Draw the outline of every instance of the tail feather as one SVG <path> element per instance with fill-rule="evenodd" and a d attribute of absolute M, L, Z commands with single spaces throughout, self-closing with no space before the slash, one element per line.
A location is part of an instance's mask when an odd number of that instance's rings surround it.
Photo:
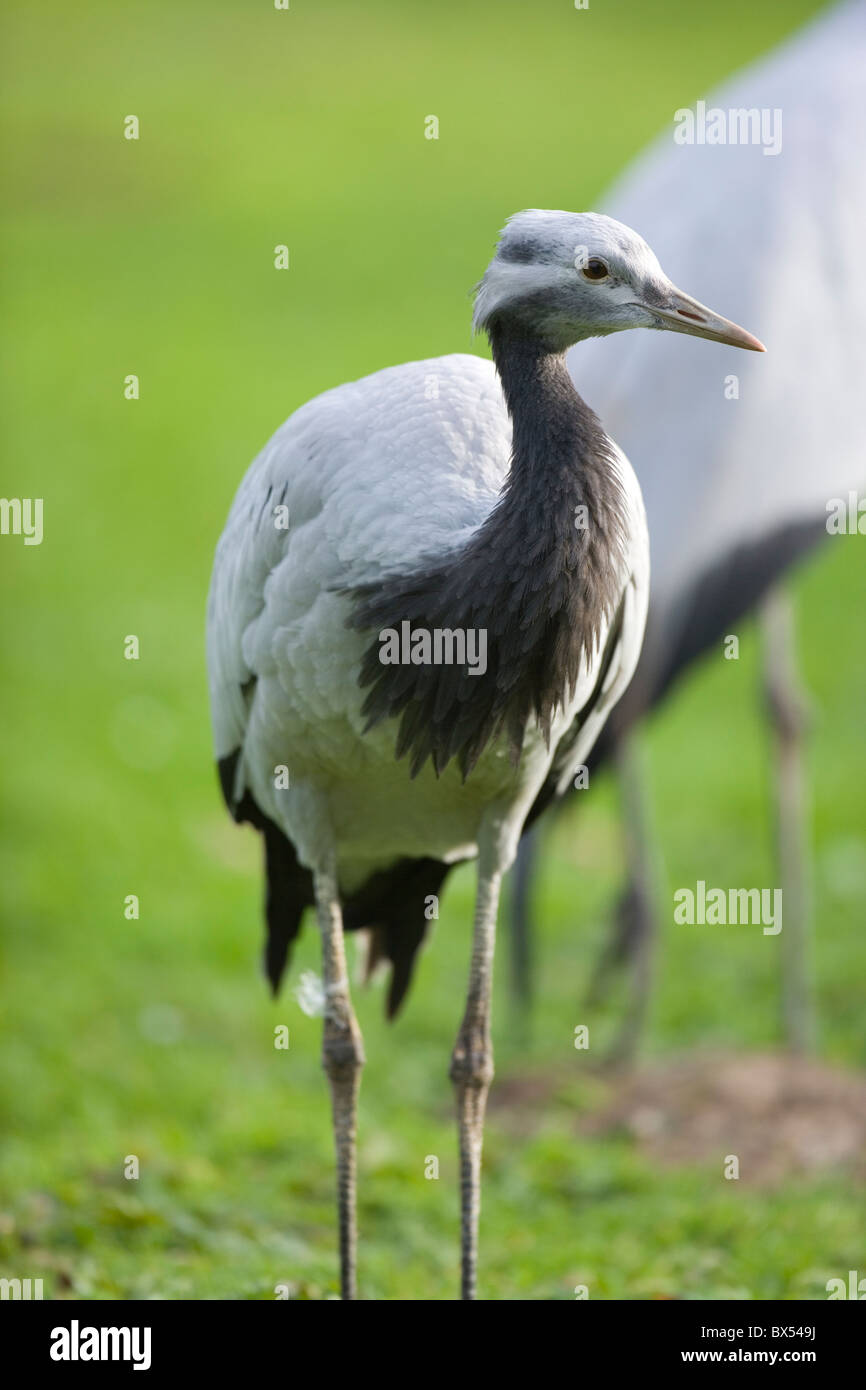
<path fill-rule="evenodd" d="M 404 859 L 372 875 L 357 891 L 347 896 L 342 904 L 345 931 L 369 929 L 371 938 L 366 977 L 382 959 L 391 963 L 391 976 L 386 997 L 386 1016 L 390 1020 L 397 1016 L 411 983 L 416 957 L 435 912 L 431 907 L 451 866 L 434 859 Z M 238 750 L 217 764 L 224 796 L 234 820 L 251 824 L 263 835 L 266 883 L 265 902 L 266 937 L 263 966 L 273 994 L 277 995 L 306 908 L 314 905 L 313 875 L 299 864 L 292 844 L 279 827 L 263 813 L 246 789 L 239 799 L 236 795 Z"/>
<path fill-rule="evenodd" d="M 310 874 L 299 865 L 289 841 L 273 822 L 266 821 L 263 831 L 265 850 L 266 893 L 265 902 L 266 938 L 264 954 L 265 971 L 274 997 L 278 994 L 281 981 L 290 959 L 292 945 L 299 932 L 302 915 L 312 896 L 312 883 Z"/>

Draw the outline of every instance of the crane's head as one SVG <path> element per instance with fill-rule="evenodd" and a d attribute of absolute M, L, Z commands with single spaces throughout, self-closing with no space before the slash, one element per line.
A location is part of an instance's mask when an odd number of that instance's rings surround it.
<path fill-rule="evenodd" d="M 531 209 L 513 215 L 502 231 L 495 255 L 476 290 L 473 328 L 491 331 L 496 325 L 511 324 L 516 330 L 540 340 L 553 351 L 561 351 L 584 338 L 605 335 L 628 328 L 641 327 L 684 333 L 755 351 L 766 350 L 757 338 L 677 289 L 665 275 L 653 251 L 633 230 L 605 215 Z"/>

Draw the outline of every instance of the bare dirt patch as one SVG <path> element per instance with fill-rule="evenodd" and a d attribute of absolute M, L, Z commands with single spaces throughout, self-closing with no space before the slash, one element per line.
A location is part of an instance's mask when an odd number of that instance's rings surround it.
<path fill-rule="evenodd" d="M 627 1133 L 651 1160 L 672 1166 L 701 1163 L 731 1154 L 738 1156 L 742 1181 L 773 1184 L 791 1176 L 841 1169 L 866 1181 L 866 1076 L 820 1062 L 775 1054 L 724 1054 L 714 1053 L 644 1065 L 628 1074 L 595 1079 L 599 1087 L 593 1106 L 577 1118 L 578 1128 L 585 1134 Z M 562 1086 L 563 1077 L 531 1078 L 524 1074 L 495 1084 L 491 1097 L 492 1107 L 507 1127 L 520 1116 L 520 1129 L 532 1128 L 533 1115 L 543 1113 L 545 1097 Z"/>

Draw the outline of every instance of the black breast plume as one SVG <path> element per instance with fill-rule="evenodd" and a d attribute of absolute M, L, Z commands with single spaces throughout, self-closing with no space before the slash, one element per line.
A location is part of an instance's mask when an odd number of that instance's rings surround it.
<path fill-rule="evenodd" d="M 514 427 L 511 469 L 496 507 L 465 547 L 407 572 L 349 591 L 355 603 L 348 625 L 375 634 L 364 654 L 359 681 L 368 691 L 363 707 L 368 728 L 387 718 L 400 719 L 395 754 L 409 757 L 413 777 L 430 757 L 438 775 L 454 757 L 467 777 L 490 741 L 504 735 L 512 758 L 518 760 L 528 722 L 535 718 L 547 739 L 555 712 L 572 695 L 584 660 L 590 663 L 597 652 L 603 627 L 617 609 L 625 580 L 623 562 L 626 540 L 625 503 L 611 447 L 597 418 L 577 395 L 560 355 L 546 354 L 533 343 L 494 332 L 491 341 Z M 398 634 L 403 659 L 413 645 L 421 660 L 394 660 L 395 643 L 387 634 Z M 463 650 L 474 653 L 474 662 L 447 660 Z"/>

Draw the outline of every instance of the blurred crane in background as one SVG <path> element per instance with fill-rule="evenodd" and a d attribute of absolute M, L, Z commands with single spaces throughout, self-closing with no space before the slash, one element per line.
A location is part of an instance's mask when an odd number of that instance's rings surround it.
<path fill-rule="evenodd" d="M 828 507 L 866 486 L 862 395 L 866 372 L 866 275 L 864 271 L 866 108 L 862 97 L 866 60 L 866 4 L 853 0 L 826 13 L 715 94 L 695 116 L 694 143 L 677 143 L 667 132 L 603 200 L 614 216 L 641 227 L 662 258 L 683 267 L 704 298 L 728 304 L 738 321 L 757 322 L 773 350 L 756 372 L 754 358 L 723 363 L 672 339 L 657 345 L 636 334 L 620 345 L 599 338 L 570 356 L 572 372 L 606 426 L 632 459 L 645 498 L 651 541 L 651 595 L 645 644 L 634 680 L 614 711 L 591 757 L 593 771 L 611 757 L 621 785 L 629 878 L 589 996 L 597 1000 L 616 963 L 629 962 L 631 998 L 613 1055 L 628 1058 L 636 1048 L 650 997 L 657 910 L 646 792 L 635 728 L 698 658 L 717 646 L 747 612 L 760 607 L 766 704 L 774 736 L 776 838 L 785 912 L 781 936 L 783 1029 L 789 1049 L 808 1050 L 813 1034 L 809 949 L 809 860 L 803 748 L 805 708 L 796 673 L 791 606 L 778 581 L 828 532 Z M 511 901 L 513 983 L 519 999 L 528 1006 L 532 988 L 530 900 L 540 834 L 534 827 L 521 841 Z M 715 109 L 753 143 L 701 143 Z M 688 137 L 687 119 L 678 112 L 679 139 Z M 726 251 L 732 238 L 743 254 L 734 258 Z"/>

